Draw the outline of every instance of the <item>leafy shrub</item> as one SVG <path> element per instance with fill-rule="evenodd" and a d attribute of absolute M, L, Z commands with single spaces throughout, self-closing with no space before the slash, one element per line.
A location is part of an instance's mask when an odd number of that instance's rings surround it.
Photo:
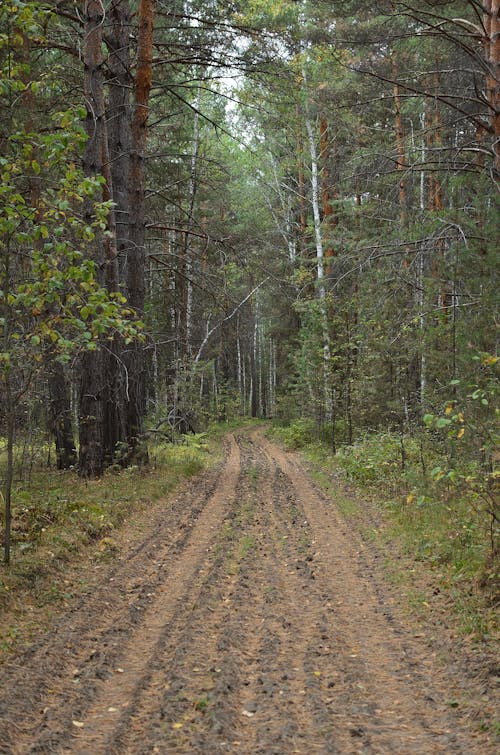
<path fill-rule="evenodd" d="M 300 449 L 304 447 L 315 440 L 316 436 L 315 426 L 313 421 L 308 419 L 297 419 L 292 422 L 286 427 L 274 428 L 273 432 L 285 445 L 289 449 Z"/>
<path fill-rule="evenodd" d="M 336 459 L 348 478 L 362 484 L 381 484 L 387 486 L 396 481 L 401 481 L 404 454 L 404 464 L 408 462 L 408 457 L 418 458 L 419 446 L 413 439 L 405 438 L 403 448 L 401 437 L 395 433 L 385 432 L 386 433 L 368 434 L 350 446 L 344 446 L 339 449 Z"/>

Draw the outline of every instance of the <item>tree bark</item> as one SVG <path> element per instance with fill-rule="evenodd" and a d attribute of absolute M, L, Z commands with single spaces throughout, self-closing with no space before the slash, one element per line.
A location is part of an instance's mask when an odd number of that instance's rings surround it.
<path fill-rule="evenodd" d="M 48 380 L 50 403 L 50 422 L 53 435 L 55 440 L 56 449 L 57 469 L 66 469 L 76 465 L 77 457 L 71 418 L 71 409 L 69 389 L 64 372 L 63 366 L 52 357 L 48 363 L 49 372 Z"/>
<path fill-rule="evenodd" d="M 324 276 L 325 272 L 324 263 L 324 255 L 319 199 L 319 188 L 318 159 L 314 131 L 310 117 L 306 114 L 305 123 L 309 141 L 311 164 L 311 186 L 316 250 L 318 293 L 320 299 L 324 299 L 325 295 L 325 289 Z"/>
<path fill-rule="evenodd" d="M 297 141 L 297 179 L 298 183 L 297 188 L 299 207 L 299 248 L 303 255 L 307 246 L 307 217 L 306 194 L 305 177 L 304 173 L 303 140 L 302 130 L 299 130 Z M 296 108 L 297 119 L 300 124 L 300 114 L 298 106 Z"/>
<path fill-rule="evenodd" d="M 102 3 L 95 0 L 88 0 L 85 5 L 83 57 L 84 67 L 84 91 L 87 114 L 84 122 L 88 138 L 83 159 L 83 169 L 85 174 L 93 177 L 102 173 L 105 132 L 105 114 L 102 39 L 102 25 L 104 21 L 104 9 Z M 96 477 L 103 473 L 104 461 L 103 426 L 103 357 L 101 349 L 85 352 L 82 358 L 79 410 L 79 474 L 84 477 Z M 94 259 L 101 283 L 103 282 L 104 250 L 100 244 L 96 244 L 94 251 Z M 84 209 L 90 224 L 92 216 L 92 203 L 88 201 Z"/>
<path fill-rule="evenodd" d="M 112 27 L 106 35 L 106 43 L 109 50 L 108 65 L 110 74 L 108 84 L 109 93 L 107 111 L 107 124 L 111 175 L 115 210 L 116 240 L 119 280 L 123 281 L 126 276 L 126 267 L 129 242 L 129 189 L 128 182 L 130 170 L 131 122 L 130 90 L 132 81 L 130 70 L 130 9 L 128 0 L 114 0 L 108 12 Z"/>
<path fill-rule="evenodd" d="M 199 117 L 199 111 L 201 99 L 201 83 L 199 81 L 194 106 L 193 138 L 190 165 L 190 172 L 188 190 L 188 208 L 184 238 L 183 248 L 185 277 L 185 294 L 182 314 L 184 321 L 182 330 L 183 336 L 182 351 L 185 356 L 191 356 L 192 344 L 193 288 L 192 284 L 193 264 L 193 251 L 191 247 L 191 231 L 194 225 L 194 209 L 197 190 L 197 168 L 200 138 Z"/>
<path fill-rule="evenodd" d="M 107 269 L 107 285 L 109 290 L 116 291 L 123 287 L 127 272 L 127 256 L 129 248 L 129 191 L 131 123 L 130 91 L 131 87 L 130 58 L 130 5 L 128 0 L 115 0 L 107 12 L 110 24 L 105 39 L 109 51 L 108 64 L 109 70 L 107 112 L 107 131 L 108 159 L 104 161 L 104 169 L 108 171 L 107 182 L 114 204 L 115 236 L 115 258 Z M 128 373 L 123 354 L 126 347 L 117 335 L 110 343 L 104 354 L 105 393 L 104 400 L 104 444 L 106 460 L 111 463 L 119 454 L 126 439 L 126 408 L 128 392 Z"/>
<path fill-rule="evenodd" d="M 328 415 L 330 411 L 330 393 L 331 371 L 330 366 L 331 354 L 326 307 L 325 270 L 325 263 L 322 228 L 319 202 L 320 198 L 320 193 L 318 169 L 318 157 L 314 132 L 310 117 L 306 114 L 305 123 L 309 141 L 311 164 L 311 187 L 316 249 L 318 294 L 321 310 L 321 320 L 323 335 L 323 404 Z"/>
<path fill-rule="evenodd" d="M 483 5 L 484 10 L 483 23 L 485 34 L 483 46 L 487 68 L 486 79 L 486 98 L 489 108 L 489 120 L 494 142 L 494 164 L 496 172 L 500 173 L 500 0 L 484 0 Z"/>
<path fill-rule="evenodd" d="M 7 462 L 5 474 L 4 491 L 4 561 L 7 566 L 10 562 L 11 552 L 12 510 L 12 489 L 14 469 L 14 452 L 15 430 L 15 404 L 13 398 L 10 374 L 7 372 L 5 376 L 4 384 L 5 392 L 7 449 Z"/>
<path fill-rule="evenodd" d="M 321 186 L 323 223 L 326 233 L 326 247 L 324 251 L 325 265 L 325 274 L 328 276 L 332 271 L 333 259 L 335 255 L 333 244 L 333 235 L 338 222 L 337 217 L 331 202 L 335 199 L 335 191 L 332 192 L 329 163 L 330 154 L 329 141 L 329 133 L 328 122 L 325 116 L 321 114 L 320 119 L 320 156 L 322 168 L 322 188 Z"/>
<path fill-rule="evenodd" d="M 144 316 L 145 288 L 145 156 L 147 140 L 147 122 L 149 111 L 148 105 L 152 79 L 153 29 L 155 0 L 140 0 L 138 8 L 138 56 L 135 86 L 135 101 L 132 121 L 129 181 L 129 208 L 130 212 L 129 245 L 127 260 L 127 287 L 129 304 L 140 318 Z M 130 447 L 135 448 L 142 432 L 142 422 L 145 412 L 145 370 L 143 350 L 140 343 L 132 345 L 126 356 L 128 375 L 129 396 L 127 404 L 127 440 Z"/>
<path fill-rule="evenodd" d="M 401 96 L 400 87 L 398 82 L 399 74 L 399 65 L 396 52 L 393 58 L 393 76 L 394 82 L 393 89 L 394 105 L 395 109 L 394 118 L 394 123 L 396 154 L 396 163 L 397 173 L 399 177 L 398 191 L 399 201 L 400 222 L 401 228 L 405 227 L 407 220 L 407 187 L 405 177 L 407 166 L 404 139 L 404 132 L 401 108 Z"/>

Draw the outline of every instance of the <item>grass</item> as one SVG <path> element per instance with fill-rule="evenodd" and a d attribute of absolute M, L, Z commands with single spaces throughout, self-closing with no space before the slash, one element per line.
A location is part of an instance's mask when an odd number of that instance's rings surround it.
<path fill-rule="evenodd" d="M 243 535 L 239 543 L 239 547 L 238 556 L 239 560 L 243 560 L 250 551 L 254 548 L 256 543 L 255 538 L 251 535 Z"/>

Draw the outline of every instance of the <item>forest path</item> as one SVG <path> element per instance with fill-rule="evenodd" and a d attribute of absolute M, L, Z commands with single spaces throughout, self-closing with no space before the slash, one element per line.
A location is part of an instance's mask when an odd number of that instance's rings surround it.
<path fill-rule="evenodd" d="M 468 728 L 460 713 L 449 705 L 453 684 L 431 649 L 392 614 L 390 592 L 370 552 L 348 529 L 332 501 L 315 488 L 299 458 L 268 442 L 259 428 L 228 435 L 225 458 L 219 468 L 195 479 L 166 507 L 155 507 L 146 533 L 135 532 L 118 561 L 108 565 L 91 594 L 61 617 L 54 631 L 1 671 L 0 753 L 21 753 L 137 753 L 242 753 L 268 755 L 336 753 L 392 753 L 399 755 L 435 753 L 494 753 L 484 734 Z"/>

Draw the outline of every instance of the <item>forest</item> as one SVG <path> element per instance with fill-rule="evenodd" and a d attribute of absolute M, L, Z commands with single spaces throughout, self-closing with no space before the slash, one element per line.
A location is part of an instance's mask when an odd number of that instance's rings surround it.
<path fill-rule="evenodd" d="M 418 518 L 427 510 L 470 549 L 482 586 L 493 589 L 498 543 L 497 318 L 498 182 L 500 171 L 500 4 L 494 0 L 416 0 L 378 3 L 277 0 L 169 0 L 56 0 L 52 2 L 5 0 L 0 6 L 0 340 L 0 453 L 5 561 L 30 546 L 26 490 L 38 469 L 68 470 L 68 486 L 127 469 L 148 469 L 158 444 L 196 443 L 213 423 L 271 419 L 275 437 L 292 448 L 311 448 L 356 484 L 386 488 L 387 506 Z"/>
<path fill-rule="evenodd" d="M 499 533 L 498 442 L 498 283 L 500 144 L 500 0 L 346 0 L 1 0 L 0 5 L 0 480 L 0 748 L 1 752 L 336 753 L 497 753 L 499 727 L 493 687 L 498 678 Z"/>

